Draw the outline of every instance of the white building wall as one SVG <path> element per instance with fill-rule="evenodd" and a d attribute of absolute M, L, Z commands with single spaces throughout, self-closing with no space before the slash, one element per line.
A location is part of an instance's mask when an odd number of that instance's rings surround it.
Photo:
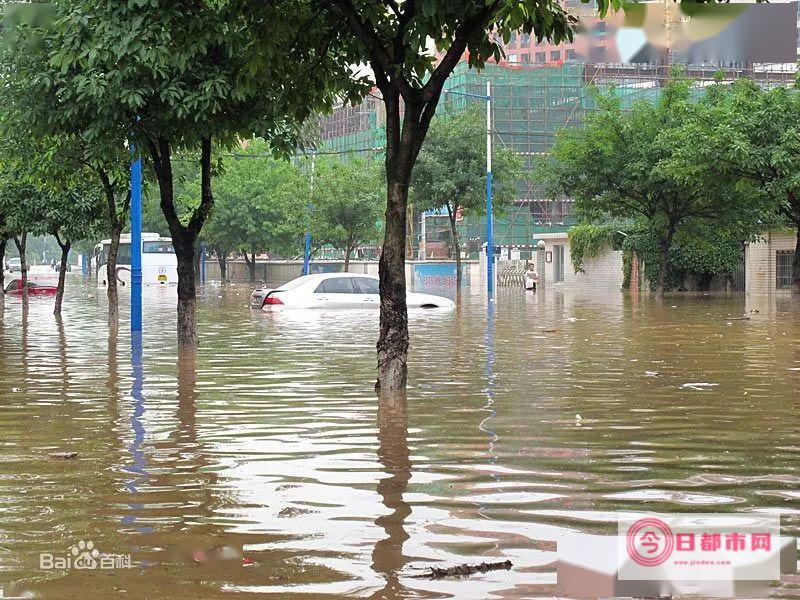
<path fill-rule="evenodd" d="M 781 251 L 794 251 L 796 243 L 796 235 L 786 232 L 768 232 L 759 241 L 751 243 L 745 248 L 745 283 L 746 293 L 755 295 L 776 293 L 791 293 L 791 290 L 777 290 L 777 265 L 776 252 Z"/>
<path fill-rule="evenodd" d="M 545 253 L 551 253 L 552 260 L 544 263 L 544 281 L 546 286 L 552 289 L 560 287 L 574 289 L 581 291 L 604 292 L 621 290 L 623 282 L 623 267 L 622 252 L 609 249 L 598 256 L 584 260 L 583 272 L 575 273 L 572 265 L 569 241 L 566 233 L 541 234 L 539 237 L 545 241 Z M 555 282 L 557 254 L 554 246 L 562 246 L 564 250 L 564 275 L 563 282 Z"/>

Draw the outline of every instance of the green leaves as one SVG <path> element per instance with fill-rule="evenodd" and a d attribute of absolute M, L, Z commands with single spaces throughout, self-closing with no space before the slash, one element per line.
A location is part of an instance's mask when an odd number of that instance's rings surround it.
<path fill-rule="evenodd" d="M 203 239 L 210 245 L 227 253 L 235 251 L 264 252 L 280 256 L 295 256 L 300 250 L 305 221 L 305 201 L 308 197 L 308 181 L 302 177 L 299 167 L 289 162 L 269 157 L 267 145 L 262 141 L 251 141 L 246 149 L 238 149 L 223 159 L 221 172 L 214 178 L 215 192 L 215 203 L 208 223 L 203 232 Z M 193 182 L 189 187 L 199 190 L 199 182 Z"/>
<path fill-rule="evenodd" d="M 431 125 L 426 141 L 421 150 L 412 174 L 412 187 L 416 209 L 427 210 L 448 207 L 453 214 L 459 205 L 468 211 L 480 214 L 485 212 L 486 198 L 486 132 L 485 109 L 481 104 L 472 104 L 466 109 L 450 114 L 447 105 L 443 114 L 435 118 Z M 522 161 L 513 151 L 497 143 L 493 152 L 494 190 L 494 210 L 499 212 L 517 197 L 517 183 L 522 174 Z"/>
<path fill-rule="evenodd" d="M 316 159 L 313 193 L 311 197 L 312 205 L 312 235 L 318 245 L 328 244 L 341 251 L 348 252 L 360 244 L 377 241 L 381 233 L 375 222 L 380 220 L 386 201 L 385 187 L 382 182 L 382 171 L 378 163 L 371 159 L 353 158 L 345 159 L 322 156 Z"/>

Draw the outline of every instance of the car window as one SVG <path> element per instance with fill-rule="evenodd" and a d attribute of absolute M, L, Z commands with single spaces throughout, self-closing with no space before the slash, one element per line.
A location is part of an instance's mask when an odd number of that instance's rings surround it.
<path fill-rule="evenodd" d="M 352 278 L 348 277 L 337 277 L 324 280 L 316 289 L 314 293 L 328 293 L 351 294 L 356 293 L 353 284 Z"/>
<path fill-rule="evenodd" d="M 363 277 L 354 278 L 354 280 L 359 294 L 379 294 L 379 281 L 375 279 Z"/>
<path fill-rule="evenodd" d="M 11 292 L 9 291 L 15 290 L 19 287 L 18 280 L 12 280 L 6 287 L 4 291 L 7 292 Z"/>

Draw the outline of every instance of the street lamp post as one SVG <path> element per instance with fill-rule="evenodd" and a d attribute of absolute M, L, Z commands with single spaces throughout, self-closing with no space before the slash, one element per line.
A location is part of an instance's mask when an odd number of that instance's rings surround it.
<path fill-rule="evenodd" d="M 487 259 L 487 292 L 490 303 L 493 299 L 494 289 L 494 264 L 493 231 L 492 199 L 493 191 L 492 154 L 492 141 L 491 82 L 487 80 L 486 89 L 486 95 L 444 90 L 443 94 L 448 94 L 486 100 L 486 142 L 487 146 L 486 167 L 486 195 Z"/>
<path fill-rule="evenodd" d="M 486 115 L 487 129 L 486 136 L 487 152 L 486 207 L 487 241 L 487 293 L 490 301 L 492 300 L 494 289 L 494 266 L 493 231 L 492 197 L 493 189 L 492 154 L 492 145 L 491 126 L 492 122 L 491 105 L 491 82 L 487 81 L 486 96 Z"/>
<path fill-rule="evenodd" d="M 307 205 L 307 226 L 305 236 L 303 275 L 308 275 L 310 271 L 311 231 L 310 229 L 311 221 L 312 203 L 310 199 Z M 313 196 L 315 180 L 315 165 L 316 149 L 312 151 L 311 164 L 311 193 Z"/>
<path fill-rule="evenodd" d="M 142 200 L 141 196 L 142 174 L 142 159 L 136 152 L 135 147 L 131 144 L 132 161 L 131 166 L 131 200 L 130 209 L 131 231 L 131 312 L 130 325 L 132 334 L 141 334 L 142 330 Z"/>

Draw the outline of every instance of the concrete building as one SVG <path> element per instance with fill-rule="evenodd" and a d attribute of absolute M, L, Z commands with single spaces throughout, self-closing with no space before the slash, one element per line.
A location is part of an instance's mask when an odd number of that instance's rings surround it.
<path fill-rule="evenodd" d="M 569 240 L 566 233 L 555 232 L 542 234 L 538 237 L 546 244 L 544 250 L 537 252 L 537 269 L 547 289 L 567 288 L 589 292 L 618 292 L 622 289 L 623 279 L 623 263 L 622 252 L 608 249 L 596 257 L 584 260 L 583 272 L 575 273 L 572 265 Z"/>
<path fill-rule="evenodd" d="M 785 230 L 765 233 L 759 241 L 751 243 L 745 248 L 745 281 L 746 293 L 752 295 L 762 295 L 775 293 L 784 294 L 790 294 L 792 289 L 792 263 L 797 239 L 795 233 Z"/>

